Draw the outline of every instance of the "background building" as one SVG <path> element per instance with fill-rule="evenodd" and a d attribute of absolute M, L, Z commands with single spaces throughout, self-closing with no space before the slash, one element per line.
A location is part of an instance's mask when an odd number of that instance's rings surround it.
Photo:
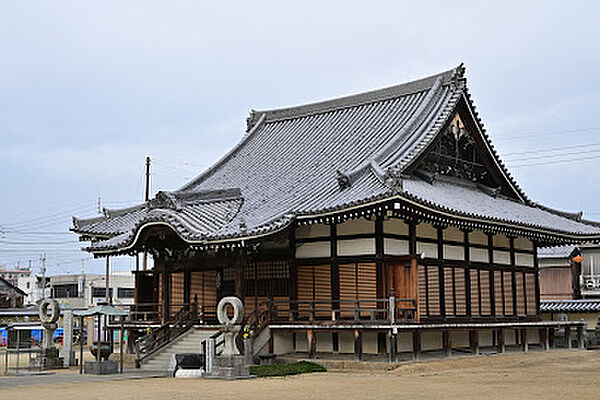
<path fill-rule="evenodd" d="M 20 308 L 23 306 L 25 294 L 24 292 L 10 282 L 0 277 L 0 308 Z"/>
<path fill-rule="evenodd" d="M 0 278 L 2 278 L 9 282 L 13 285 L 18 286 L 18 279 L 21 277 L 27 277 L 31 275 L 31 271 L 30 268 L 24 267 L 20 267 L 18 266 L 13 268 L 9 268 L 5 266 L 0 266 Z"/>

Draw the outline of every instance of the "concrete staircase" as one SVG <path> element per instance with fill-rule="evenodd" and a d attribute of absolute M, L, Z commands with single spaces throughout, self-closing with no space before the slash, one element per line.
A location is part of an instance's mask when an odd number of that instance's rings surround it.
<path fill-rule="evenodd" d="M 217 330 L 211 330 L 192 328 L 189 331 L 142 362 L 141 370 L 166 372 L 167 371 L 172 354 L 189 353 L 201 353 L 201 343 L 217 332 Z"/>

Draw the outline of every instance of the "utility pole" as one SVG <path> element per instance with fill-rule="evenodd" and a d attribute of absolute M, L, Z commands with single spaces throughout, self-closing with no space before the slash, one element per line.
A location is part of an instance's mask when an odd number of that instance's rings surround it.
<path fill-rule="evenodd" d="M 150 164 L 151 160 L 149 156 L 147 156 L 146 159 L 146 172 L 145 177 L 146 175 L 145 196 L 144 200 L 147 204 L 150 198 Z M 143 270 L 146 271 L 147 269 L 147 252 L 144 252 L 143 261 Z"/>
<path fill-rule="evenodd" d="M 45 299 L 46 277 L 45 279 L 46 269 L 45 265 L 46 257 L 45 253 L 41 255 L 40 259 L 42 264 L 41 268 L 42 282 L 41 286 L 42 288 L 42 300 Z"/>

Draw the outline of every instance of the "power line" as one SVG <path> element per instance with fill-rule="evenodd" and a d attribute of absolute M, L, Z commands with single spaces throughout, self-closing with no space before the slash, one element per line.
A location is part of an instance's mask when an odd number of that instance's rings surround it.
<path fill-rule="evenodd" d="M 593 161 L 591 160 L 599 161 L 598 157 L 596 156 L 592 156 L 594 157 L 584 157 L 576 159 L 561 160 L 550 162 L 544 162 L 527 164 L 523 164 L 511 165 L 510 168 L 517 168 L 535 166 L 552 166 L 557 164 L 561 164 L 577 162 L 588 161 Z"/>
<path fill-rule="evenodd" d="M 589 127 L 587 128 L 579 128 L 566 130 L 545 132 L 535 132 L 532 134 L 527 134 L 523 135 L 523 134 L 516 133 L 512 135 L 494 135 L 494 140 L 517 140 L 545 136 L 551 136 L 568 133 L 574 133 L 594 131 L 600 130 L 600 127 Z"/>

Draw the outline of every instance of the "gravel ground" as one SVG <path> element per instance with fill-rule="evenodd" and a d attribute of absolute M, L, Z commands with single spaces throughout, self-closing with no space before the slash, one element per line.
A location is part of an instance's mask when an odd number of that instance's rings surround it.
<path fill-rule="evenodd" d="M 600 369 L 600 351 L 555 350 L 544 352 L 480 356 L 462 356 L 449 359 L 403 365 L 391 371 L 322 373 L 280 378 L 269 378 L 235 381 L 163 378 L 77 383 L 62 383 L 0 389 L 0 399 L 19 399 L 36 398 L 70 400 L 115 398 L 120 399 L 176 400 L 181 399 L 301 399 L 461 399 L 531 399 L 600 398 L 600 381 L 597 374 Z M 1 379 L 19 379 L 7 377 Z"/>

